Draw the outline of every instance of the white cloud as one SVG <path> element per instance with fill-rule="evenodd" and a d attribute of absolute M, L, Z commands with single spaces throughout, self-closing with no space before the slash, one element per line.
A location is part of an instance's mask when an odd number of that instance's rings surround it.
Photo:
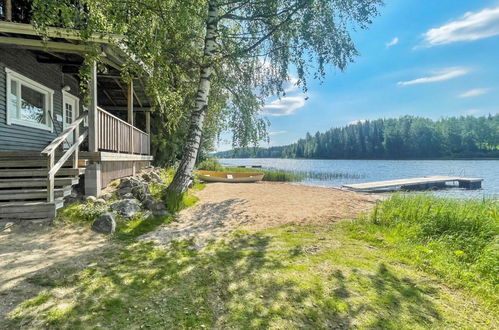
<path fill-rule="evenodd" d="M 394 38 L 389 42 L 385 44 L 387 48 L 394 46 L 397 44 L 398 44 L 399 40 L 399 39 L 400 38 L 396 37 Z"/>
<path fill-rule="evenodd" d="M 286 84 L 285 83 L 284 92 L 286 93 L 290 93 L 298 89 L 298 85 L 297 84 L 298 82 L 298 78 L 291 76 L 290 76 Z"/>
<path fill-rule="evenodd" d="M 478 88 L 476 89 L 472 89 L 465 92 L 459 95 L 460 98 L 466 98 L 478 96 L 483 95 L 489 92 L 490 89 L 486 88 Z"/>
<path fill-rule="evenodd" d="M 263 107 L 263 114 L 274 116 L 284 116 L 293 114 L 297 110 L 305 105 L 305 97 L 301 95 L 299 96 L 295 96 L 283 97 L 279 99 L 275 100 L 268 104 Z"/>
<path fill-rule="evenodd" d="M 478 109 L 470 109 L 463 112 L 467 115 L 476 115 L 482 113 L 482 111 Z"/>
<path fill-rule="evenodd" d="M 440 27 L 431 29 L 424 33 L 424 37 L 427 45 L 430 46 L 442 45 L 457 42 L 472 41 L 499 35 L 499 7 L 491 9 L 487 9 L 477 12 L 469 12 L 459 19 L 451 22 Z"/>
<path fill-rule="evenodd" d="M 287 131 L 285 130 L 280 130 L 278 131 L 271 131 L 267 134 L 270 136 L 272 136 L 281 135 L 287 133 Z"/>
<path fill-rule="evenodd" d="M 453 79 L 457 77 L 465 75 L 469 73 L 469 70 L 464 68 L 449 68 L 433 72 L 433 75 L 419 78 L 412 80 L 408 81 L 404 81 L 398 82 L 398 86 L 407 86 L 409 85 L 420 84 L 438 82 Z"/>
<path fill-rule="evenodd" d="M 355 120 L 348 123 L 348 125 L 354 125 L 361 124 L 367 121 L 366 119 L 362 119 L 358 120 Z"/>

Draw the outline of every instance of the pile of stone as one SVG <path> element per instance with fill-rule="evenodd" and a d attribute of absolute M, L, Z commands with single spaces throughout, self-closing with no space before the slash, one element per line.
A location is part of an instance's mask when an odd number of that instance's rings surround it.
<path fill-rule="evenodd" d="M 107 234 L 113 233 L 116 225 L 115 220 L 115 215 L 118 214 L 126 219 L 132 218 L 139 212 L 143 212 L 146 218 L 161 216 L 166 216 L 170 215 L 164 202 L 156 199 L 150 194 L 150 184 L 153 183 L 163 185 L 164 180 L 161 176 L 161 169 L 151 168 L 142 172 L 140 176 L 121 179 L 120 183 L 117 188 L 116 195 L 119 199 L 110 205 L 110 211 L 97 218 L 92 225 L 92 229 L 97 232 Z M 112 198 L 112 195 L 108 194 L 98 199 L 92 196 L 86 199 L 96 203 L 103 203 Z"/>

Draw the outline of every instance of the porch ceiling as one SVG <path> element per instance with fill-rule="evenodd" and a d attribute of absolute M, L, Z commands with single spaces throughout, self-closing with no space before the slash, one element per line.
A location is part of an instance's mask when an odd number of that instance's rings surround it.
<path fill-rule="evenodd" d="M 83 42 L 76 31 L 57 28 L 48 28 L 48 40 L 44 40 L 30 24 L 15 23 L 0 21 L 0 47 L 26 49 L 34 53 L 38 62 L 42 64 L 53 64 L 60 65 L 63 73 L 73 76 L 80 82 L 78 74 L 83 62 L 85 54 L 93 47 L 98 46 L 102 52 L 101 60 L 105 65 L 98 67 L 102 70 L 98 74 L 98 105 L 109 111 L 127 111 L 127 85 L 121 77 L 120 69 L 128 56 L 118 47 L 110 44 L 120 40 L 120 36 L 112 35 L 108 36 L 92 35 L 88 41 Z M 150 111 L 151 103 L 145 89 L 145 84 L 142 78 L 134 78 L 134 111 Z"/>

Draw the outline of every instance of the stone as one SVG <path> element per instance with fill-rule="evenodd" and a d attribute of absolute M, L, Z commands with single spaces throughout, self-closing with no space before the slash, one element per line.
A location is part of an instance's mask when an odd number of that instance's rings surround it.
<path fill-rule="evenodd" d="M 142 203 L 144 208 L 151 211 L 154 216 L 167 216 L 171 215 L 167 210 L 166 206 L 162 201 L 158 201 L 154 200 L 152 196 L 148 195 L 144 200 Z"/>
<path fill-rule="evenodd" d="M 114 194 L 109 193 L 105 193 L 107 194 L 104 194 L 100 197 L 103 197 L 101 198 L 107 201 L 111 199 L 112 199 L 113 195 Z"/>
<path fill-rule="evenodd" d="M 161 176 L 161 175 L 154 171 L 149 174 L 149 175 L 151 179 L 152 180 L 158 182 L 158 183 L 163 181 L 162 177 Z"/>
<path fill-rule="evenodd" d="M 118 189 L 116 193 L 118 196 L 122 196 L 129 193 L 132 193 L 132 187 L 125 187 Z"/>
<path fill-rule="evenodd" d="M 124 199 L 133 199 L 135 198 L 133 194 L 131 193 L 127 193 L 121 196 L 123 200 Z"/>
<path fill-rule="evenodd" d="M 143 173 L 145 174 L 142 174 L 142 179 L 147 182 L 151 182 L 152 180 L 151 176 L 147 173 Z"/>
<path fill-rule="evenodd" d="M 111 209 L 116 212 L 125 217 L 131 217 L 135 215 L 141 209 L 139 200 L 133 199 L 124 199 L 111 204 Z"/>
<path fill-rule="evenodd" d="M 132 188 L 132 193 L 134 197 L 141 201 L 144 200 L 149 193 L 150 192 L 149 187 L 148 185 L 143 183 L 144 184 L 141 184 Z"/>
<path fill-rule="evenodd" d="M 97 199 L 95 196 L 87 196 L 85 200 L 88 202 L 93 202 L 94 204 Z"/>
<path fill-rule="evenodd" d="M 92 224 L 91 229 L 96 232 L 104 234 L 113 234 L 116 228 L 116 224 L 115 217 L 113 213 L 108 212 L 98 217 Z"/>
<path fill-rule="evenodd" d="M 98 204 L 102 205 L 106 204 L 106 200 L 102 198 L 99 198 L 95 200 L 95 203 Z"/>

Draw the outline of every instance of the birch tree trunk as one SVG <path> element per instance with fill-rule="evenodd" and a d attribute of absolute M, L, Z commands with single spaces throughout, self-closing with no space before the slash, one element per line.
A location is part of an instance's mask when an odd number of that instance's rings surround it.
<path fill-rule="evenodd" d="M 192 179 L 192 174 L 200 147 L 202 131 L 206 113 L 208 109 L 209 96 L 211 85 L 211 77 L 214 72 L 213 65 L 214 54 L 216 47 L 218 16 L 217 0 L 210 0 L 208 3 L 208 16 L 206 26 L 206 31 L 204 43 L 203 64 L 200 70 L 200 76 L 196 98 L 196 101 L 191 113 L 190 124 L 188 136 L 181 161 L 172 182 L 168 188 L 167 193 L 183 194 L 187 189 Z"/>

